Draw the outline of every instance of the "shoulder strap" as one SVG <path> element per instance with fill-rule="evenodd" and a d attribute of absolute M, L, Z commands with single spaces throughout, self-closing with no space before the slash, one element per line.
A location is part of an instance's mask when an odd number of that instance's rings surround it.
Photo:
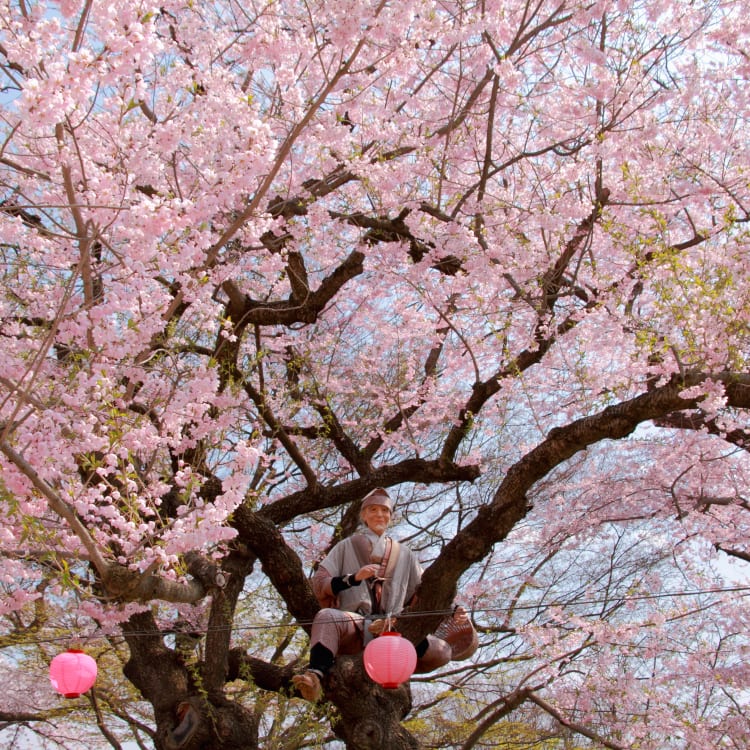
<path fill-rule="evenodd" d="M 400 550 L 400 542 L 387 538 L 386 549 L 379 573 L 380 577 L 390 580 L 396 567 L 398 561 Z"/>
<path fill-rule="evenodd" d="M 377 579 L 373 584 L 374 595 L 373 600 L 375 611 L 385 614 L 382 604 L 383 600 L 384 591 L 390 589 L 394 574 L 398 561 L 400 550 L 400 544 L 389 537 L 386 541 L 385 553 L 380 565 Z"/>

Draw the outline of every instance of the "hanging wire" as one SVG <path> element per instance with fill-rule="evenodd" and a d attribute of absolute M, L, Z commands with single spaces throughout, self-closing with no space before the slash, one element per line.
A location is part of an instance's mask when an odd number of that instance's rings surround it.
<path fill-rule="evenodd" d="M 233 633 L 270 630 L 283 630 L 295 627 L 304 627 L 313 625 L 313 620 L 297 620 L 291 623 L 277 624 L 254 624 L 181 629 L 175 628 L 168 628 L 161 630 L 130 631 L 126 633 L 86 635 L 65 635 L 31 639 L 21 639 L 13 646 L 32 645 L 49 643 L 70 642 L 72 638 L 79 642 L 87 642 L 106 639 L 111 637 L 128 638 L 167 636 L 189 634 L 196 637 L 212 633 L 228 632 Z M 635 595 L 625 598 L 626 602 L 668 599 L 729 593 L 737 593 L 747 596 L 750 591 L 750 586 L 737 586 L 697 590 L 691 590 Z M 521 604 L 510 607 L 467 608 L 472 614 L 508 614 L 512 612 L 528 610 L 536 610 L 543 611 L 571 605 L 563 603 L 544 604 Z M 447 616 L 455 613 L 455 607 L 448 609 L 434 610 L 383 615 L 383 618 L 402 620 L 430 616 Z M 572 602 L 575 606 L 605 604 L 611 599 L 584 599 Z"/>

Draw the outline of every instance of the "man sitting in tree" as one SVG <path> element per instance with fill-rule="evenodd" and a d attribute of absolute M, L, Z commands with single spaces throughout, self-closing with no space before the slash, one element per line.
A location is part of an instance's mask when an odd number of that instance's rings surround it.
<path fill-rule="evenodd" d="M 322 680 L 333 665 L 337 654 L 358 654 L 370 638 L 382 632 L 386 616 L 400 611 L 413 600 L 421 579 L 422 569 L 415 555 L 409 548 L 386 535 L 393 511 L 393 501 L 384 488 L 376 488 L 363 498 L 360 514 L 365 529 L 337 543 L 321 563 L 312 580 L 313 590 L 322 608 L 316 615 L 312 624 L 310 662 L 303 674 L 293 676 L 292 681 L 299 693 L 307 700 L 318 701 L 322 694 Z M 434 635 L 429 635 L 417 645 L 417 672 L 431 671 L 453 660 L 469 658 L 477 648 L 476 634 L 464 610 L 457 607 L 452 617 L 442 623 Z"/>

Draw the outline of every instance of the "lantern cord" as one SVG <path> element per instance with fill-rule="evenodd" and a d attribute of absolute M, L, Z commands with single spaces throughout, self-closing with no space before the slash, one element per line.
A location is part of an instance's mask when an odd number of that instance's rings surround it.
<path fill-rule="evenodd" d="M 40 638 L 19 638 L 15 646 L 65 642 L 79 643 L 116 638 L 127 638 L 187 635 L 198 637 L 212 633 L 228 632 L 237 633 L 250 631 L 281 630 L 298 627 L 308 627 L 313 624 L 313 620 L 297 620 L 292 622 L 223 626 L 175 628 L 171 627 L 160 630 L 135 630 L 124 633 L 70 634 Z M 701 590 L 691 590 L 627 596 L 626 602 L 632 602 L 727 593 L 736 593 L 744 597 L 750 592 L 750 586 L 738 586 Z M 467 613 L 496 615 L 509 614 L 526 610 L 543 611 L 559 608 L 566 608 L 569 604 L 564 603 L 538 604 L 519 604 L 512 607 L 467 608 Z M 454 614 L 455 607 L 448 609 L 439 609 L 426 611 L 397 613 L 397 618 L 401 620 L 412 618 L 436 616 L 448 616 Z M 604 599 L 576 600 L 574 605 L 598 605 L 607 603 Z M 342 621 L 350 621 L 349 615 L 342 615 Z M 393 618 L 393 613 L 388 613 L 385 618 Z"/>

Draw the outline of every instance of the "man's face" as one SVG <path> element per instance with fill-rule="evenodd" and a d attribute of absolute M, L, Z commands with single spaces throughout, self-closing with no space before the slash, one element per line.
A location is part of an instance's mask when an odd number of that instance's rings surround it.
<path fill-rule="evenodd" d="M 368 528 L 375 533 L 379 535 L 383 534 L 387 528 L 389 524 L 391 516 L 391 512 L 387 506 L 376 504 L 370 504 L 365 507 L 362 512 L 362 519 Z"/>

